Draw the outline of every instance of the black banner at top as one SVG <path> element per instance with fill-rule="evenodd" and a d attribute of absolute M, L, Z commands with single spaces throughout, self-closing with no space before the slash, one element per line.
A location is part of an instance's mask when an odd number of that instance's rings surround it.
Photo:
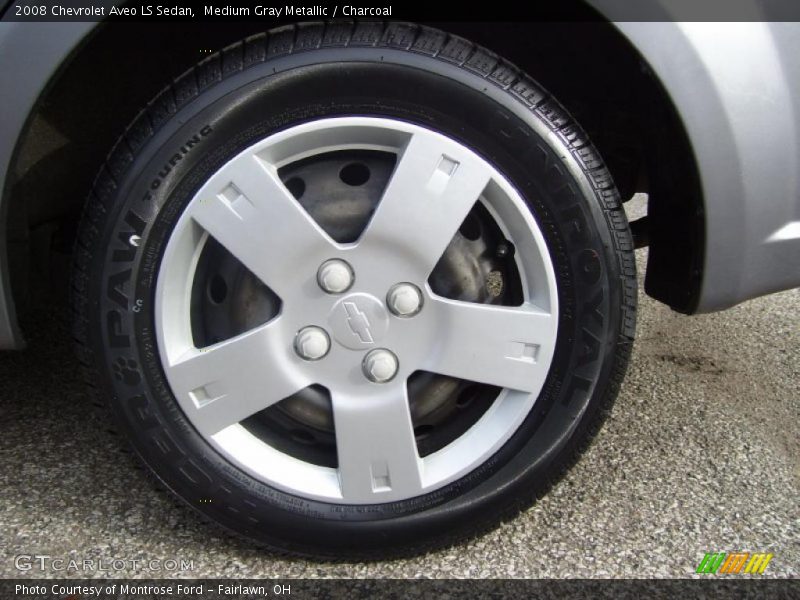
<path fill-rule="evenodd" d="M 413 3 L 397 0 L 329 0 L 280 2 L 265 0 L 164 0 L 159 3 L 146 0 L 0 0 L 3 21 L 55 22 L 66 21 L 96 21 L 107 20 L 125 22 L 179 21 L 184 22 L 287 21 L 342 19 L 384 19 L 433 22 L 477 21 L 486 22 L 546 21 L 557 22 L 628 21 L 800 21 L 800 3 L 796 0 L 497 0 L 485 3 L 418 2 Z"/>

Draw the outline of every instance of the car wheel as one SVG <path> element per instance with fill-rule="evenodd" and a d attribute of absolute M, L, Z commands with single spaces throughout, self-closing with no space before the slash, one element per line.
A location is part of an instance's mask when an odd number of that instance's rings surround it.
<path fill-rule="evenodd" d="M 531 503 L 566 468 L 595 432 L 618 390 L 629 355 L 635 322 L 635 273 L 630 233 L 610 176 L 583 133 L 562 108 L 525 74 L 486 50 L 439 31 L 403 23 L 314 24 L 285 27 L 238 43 L 203 61 L 164 90 L 127 129 L 99 175 L 84 214 L 76 250 L 74 279 L 75 335 L 87 377 L 108 402 L 114 421 L 162 484 L 204 516 L 258 543 L 282 551 L 319 556 L 361 558 L 406 554 L 454 542 L 487 529 Z"/>

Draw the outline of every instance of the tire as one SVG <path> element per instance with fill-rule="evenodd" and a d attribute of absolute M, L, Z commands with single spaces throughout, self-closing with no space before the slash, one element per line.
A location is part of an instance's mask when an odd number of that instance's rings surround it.
<path fill-rule="evenodd" d="M 560 105 L 524 73 L 490 52 L 454 36 L 410 23 L 300 24 L 254 36 L 204 60 L 167 87 L 139 115 L 118 142 L 98 176 L 84 212 L 75 254 L 73 279 L 74 333 L 87 381 L 107 403 L 115 423 L 162 484 L 204 517 L 275 551 L 332 558 L 372 558 L 416 553 L 456 542 L 487 530 L 531 504 L 568 467 L 597 431 L 623 380 L 634 334 L 636 291 L 633 243 L 614 183 L 594 148 Z M 253 213 L 257 187 L 219 185 L 237 162 L 270 155 L 276 166 L 270 181 L 277 199 L 299 179 L 324 191 L 324 201 L 303 206 L 343 253 L 360 244 L 368 248 L 326 279 L 315 245 L 288 234 L 300 214 Z M 427 186 L 380 211 L 374 203 L 404 166 L 416 139 L 428 141 L 439 160 Z M 310 377 L 316 385 L 296 391 L 297 402 L 238 421 L 239 406 Z M 414 198 L 437 193 L 462 206 L 455 188 L 480 192 L 480 199 L 460 225 Z M 458 227 L 432 274 L 393 296 L 362 292 L 374 279 L 382 290 L 421 274 L 444 235 Z M 307 324 L 325 331 L 279 338 L 270 322 L 293 323 L 313 296 L 316 307 L 332 305 L 330 316 L 307 312 Z M 219 235 L 248 260 L 234 261 L 202 231 L 228 227 L 229 209 L 248 227 L 242 235 Z M 334 139 L 337 150 L 278 164 L 298 144 L 329 145 Z M 249 246 L 254 214 L 266 229 L 264 258 Z M 270 332 L 269 350 L 241 345 L 250 331 Z M 370 342 L 391 346 L 394 356 L 365 356 Z M 473 433 L 490 420 L 499 432 L 487 442 Z M 466 303 L 485 305 L 450 324 L 449 318 Z M 368 168 L 346 176 L 339 159 Z M 275 274 L 273 281 L 260 281 L 252 265 Z M 332 316 L 348 297 L 347 320 Z M 409 431 L 419 457 L 408 458 Z M 408 404 L 394 399 L 408 387 Z M 467 228 L 477 218 L 477 235 Z M 350 334 L 359 339 L 344 348 Z"/>

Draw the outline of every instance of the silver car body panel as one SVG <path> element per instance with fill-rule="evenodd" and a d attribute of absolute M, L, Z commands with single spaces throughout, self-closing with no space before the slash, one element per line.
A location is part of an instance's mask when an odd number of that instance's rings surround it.
<path fill-rule="evenodd" d="M 18 142 L 38 98 L 60 66 L 73 50 L 97 24 L 80 22 L 42 23 L 0 22 L 0 118 L 0 208 L 0 349 L 20 348 L 25 344 L 17 324 L 14 304 L 10 287 L 8 263 L 8 198 L 10 191 L 7 187 L 9 172 Z"/>
<path fill-rule="evenodd" d="M 800 25 L 789 23 L 734 22 L 724 23 L 616 22 L 616 27 L 629 40 L 662 83 L 684 123 L 699 171 L 706 213 L 706 239 L 703 280 L 696 312 L 711 312 L 763 294 L 800 286 Z M 0 206 L 0 349 L 21 347 L 23 343 L 16 321 L 9 285 L 7 262 L 7 176 L 17 143 L 38 97 L 68 55 L 79 45 L 97 23 L 4 23 L 0 23 L 0 154 L 0 190 L 4 190 Z M 591 2 L 610 20 L 616 21 L 613 7 L 603 9 L 604 0 Z"/>
<path fill-rule="evenodd" d="M 702 286 L 696 312 L 712 312 L 760 295 L 800 286 L 800 25 L 793 23 L 729 22 L 709 23 L 636 22 L 616 24 L 654 71 L 669 94 L 685 126 L 699 170 L 706 216 L 706 241 Z"/>

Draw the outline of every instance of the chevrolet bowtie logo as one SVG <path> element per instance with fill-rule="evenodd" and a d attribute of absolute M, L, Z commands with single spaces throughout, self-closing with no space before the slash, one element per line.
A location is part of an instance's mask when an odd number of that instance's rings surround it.
<path fill-rule="evenodd" d="M 375 343 L 370 330 L 370 325 L 369 321 L 364 313 L 360 311 L 356 303 L 352 302 L 344 302 L 343 305 L 347 315 L 347 324 L 352 333 L 358 337 L 361 343 L 368 344 Z"/>

